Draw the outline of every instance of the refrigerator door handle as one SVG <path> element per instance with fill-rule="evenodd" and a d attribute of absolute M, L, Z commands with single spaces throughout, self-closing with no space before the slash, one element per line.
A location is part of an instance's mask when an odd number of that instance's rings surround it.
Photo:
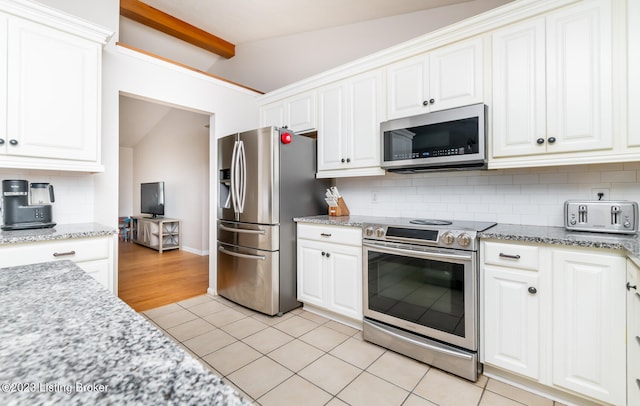
<path fill-rule="evenodd" d="M 221 252 L 228 255 L 241 258 L 251 259 L 266 260 L 266 257 L 261 255 L 256 255 L 244 254 L 231 251 L 225 249 L 225 248 L 221 246 L 217 249 Z"/>
<path fill-rule="evenodd" d="M 266 233 L 265 230 L 253 230 L 247 229 L 233 228 L 227 227 L 221 224 L 219 226 L 220 231 L 221 230 L 236 233 L 255 234 L 259 234 L 263 235 Z"/>
<path fill-rule="evenodd" d="M 238 151 L 238 141 L 235 141 L 231 157 L 230 189 L 231 200 L 234 212 L 234 213 L 238 213 L 238 206 L 237 185 L 237 179 L 238 165 L 237 161 Z"/>
<path fill-rule="evenodd" d="M 238 155 L 238 163 L 240 171 L 240 175 L 239 177 L 240 181 L 238 186 L 239 204 L 239 213 L 243 213 L 244 209 L 246 194 L 246 157 L 244 143 L 241 139 L 239 142 Z"/>

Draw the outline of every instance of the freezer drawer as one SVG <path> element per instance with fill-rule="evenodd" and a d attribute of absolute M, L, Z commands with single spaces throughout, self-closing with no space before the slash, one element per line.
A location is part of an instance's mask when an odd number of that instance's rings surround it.
<path fill-rule="evenodd" d="M 234 302 L 257 311 L 273 316 L 279 312 L 279 252 L 257 250 L 218 242 L 217 269 L 217 286 L 218 294 Z"/>
<path fill-rule="evenodd" d="M 279 225 L 263 225 L 226 221 L 218 220 L 217 224 L 218 232 L 218 241 L 228 244 L 270 251 L 277 251 L 279 248 Z"/>

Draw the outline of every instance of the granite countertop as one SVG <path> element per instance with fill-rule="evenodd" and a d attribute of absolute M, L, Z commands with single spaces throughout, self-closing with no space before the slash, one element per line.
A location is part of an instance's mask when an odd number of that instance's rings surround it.
<path fill-rule="evenodd" d="M 4 230 L 0 231 L 0 245 L 5 244 L 13 244 L 33 242 L 53 240 L 58 240 L 74 238 L 83 238 L 105 236 L 116 234 L 118 230 L 96 223 L 77 223 L 75 224 L 58 224 L 52 228 L 24 230 L 6 231 Z"/>
<path fill-rule="evenodd" d="M 148 404 L 248 405 L 233 390 L 167 337 L 70 261 L 60 261 L 0 269 L 0 403 L 4 405 L 64 404 L 69 405 L 102 404 Z"/>
<path fill-rule="evenodd" d="M 637 233 L 632 235 L 568 231 L 564 227 L 499 224 L 483 232 L 478 233 L 478 238 L 527 242 L 543 244 L 561 245 L 620 250 L 625 251 L 640 263 L 640 244 Z M 339 217 L 323 215 L 295 218 L 293 220 L 300 223 L 323 224 L 359 227 L 366 223 L 378 223 L 382 224 L 393 222 L 393 218 L 387 217 L 359 216 L 343 216 Z"/>

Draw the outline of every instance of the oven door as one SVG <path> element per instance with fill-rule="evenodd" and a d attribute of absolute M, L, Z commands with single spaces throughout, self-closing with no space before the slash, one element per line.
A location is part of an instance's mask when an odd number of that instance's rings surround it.
<path fill-rule="evenodd" d="M 475 252 L 434 248 L 404 244 L 365 241 L 363 248 L 364 259 L 363 264 L 363 312 L 365 317 L 375 320 L 437 340 L 473 351 L 477 351 L 477 256 Z"/>

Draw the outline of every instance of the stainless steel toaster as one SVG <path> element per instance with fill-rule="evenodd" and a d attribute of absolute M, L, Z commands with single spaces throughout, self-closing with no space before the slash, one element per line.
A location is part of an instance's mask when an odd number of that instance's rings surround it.
<path fill-rule="evenodd" d="M 566 200 L 564 206 L 564 211 L 565 229 L 570 230 L 610 233 L 632 234 L 638 232 L 638 205 L 636 202 L 620 200 L 594 201 L 577 200 Z"/>

